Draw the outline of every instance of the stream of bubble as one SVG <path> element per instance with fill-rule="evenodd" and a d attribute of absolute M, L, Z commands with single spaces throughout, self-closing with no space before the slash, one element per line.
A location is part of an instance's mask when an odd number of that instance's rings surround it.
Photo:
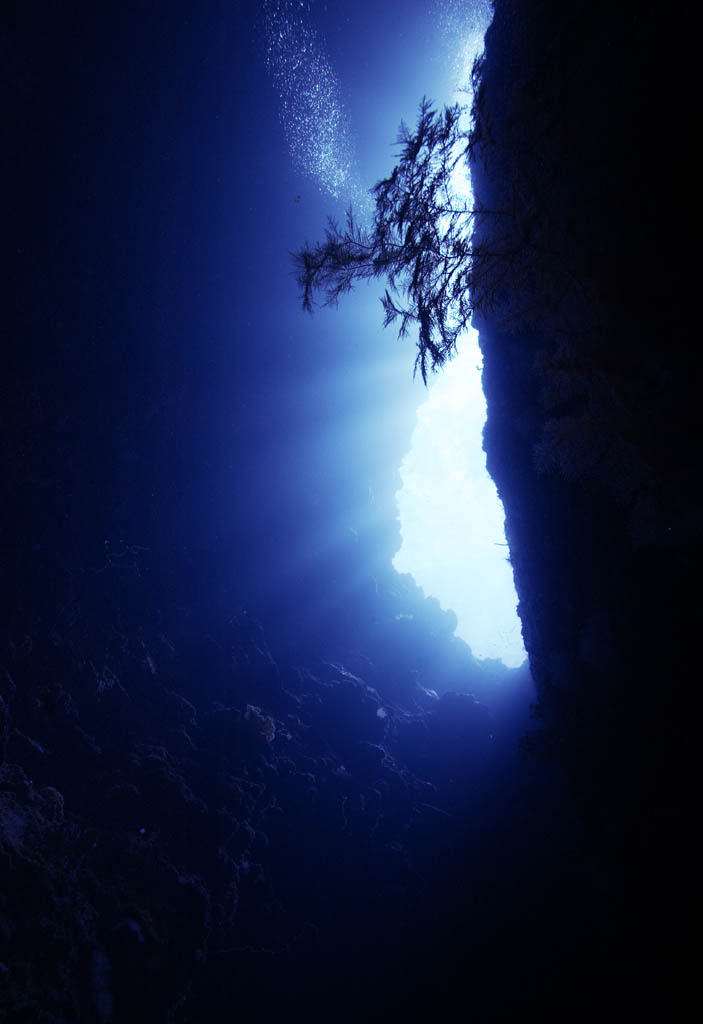
<path fill-rule="evenodd" d="M 303 0 L 263 0 L 266 43 L 266 63 L 279 99 L 279 113 L 291 159 L 297 170 L 315 180 L 319 188 L 337 199 L 349 200 L 359 188 L 356 178 L 355 153 L 349 117 L 343 104 L 340 83 L 327 55 L 324 40 L 314 25 L 311 5 Z"/>

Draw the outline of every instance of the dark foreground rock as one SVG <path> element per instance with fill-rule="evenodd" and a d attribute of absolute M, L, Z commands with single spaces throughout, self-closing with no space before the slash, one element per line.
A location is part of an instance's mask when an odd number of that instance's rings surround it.
<path fill-rule="evenodd" d="M 487 37 L 473 154 L 477 200 L 487 211 L 478 228 L 477 243 L 496 255 L 502 277 L 487 298 L 480 327 L 489 413 L 483 443 L 504 504 L 524 635 L 539 696 L 538 713 L 546 729 L 537 746 L 566 769 L 592 844 L 612 881 L 617 938 L 610 955 L 624 963 L 621 984 L 632 1012 L 681 1013 L 691 995 L 684 950 L 675 939 L 663 944 L 662 935 L 677 936 L 689 883 L 681 862 L 681 837 L 690 821 L 690 749 L 685 696 L 676 683 L 690 674 L 689 636 L 696 632 L 702 513 L 693 471 L 700 425 L 699 383 L 689 340 L 688 271 L 664 254 L 677 252 L 691 191 L 686 169 L 687 125 L 685 101 L 691 70 L 683 28 L 677 23 L 669 47 L 662 48 L 660 6 L 534 3 L 500 2 Z M 668 144 L 659 152 L 654 125 L 666 124 Z M 636 990 L 643 972 L 655 979 L 643 993 Z M 675 209 L 661 209 L 676 195 Z"/>
<path fill-rule="evenodd" d="M 499 990 L 506 957 L 517 967 L 530 929 L 550 948 L 557 974 L 564 969 L 563 900 L 589 934 L 602 928 L 591 902 L 599 896 L 581 847 L 579 825 L 556 778 L 519 758 L 515 742 L 529 710 L 516 680 L 511 718 L 464 693 L 437 694 L 409 679 L 403 697 L 387 695 L 339 663 L 277 664 L 261 625 L 243 612 L 205 639 L 149 634 L 142 617 L 138 633 L 76 629 L 46 637 L 41 630 L 7 662 L 3 683 L 4 757 L 2 768 L 2 1007 L 10 1020 L 147 1020 L 200 1021 L 220 1019 L 230 1006 L 268 1021 L 293 1004 L 309 1018 L 406 1015 L 426 1001 L 439 1006 L 456 968 L 472 987 L 472 1004 L 499 1015 L 528 998 L 539 1000 L 541 985 L 528 955 L 518 990 Z"/>

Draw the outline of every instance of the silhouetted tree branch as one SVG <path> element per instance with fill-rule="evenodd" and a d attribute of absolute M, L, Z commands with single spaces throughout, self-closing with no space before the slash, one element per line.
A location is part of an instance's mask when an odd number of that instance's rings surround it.
<path fill-rule="evenodd" d="M 489 317 L 504 331 L 523 331 L 542 318 L 547 307 L 562 331 L 570 331 L 576 308 L 578 324 L 586 324 L 594 295 L 587 274 L 554 218 L 553 197 L 560 184 L 550 175 L 520 171 L 526 161 L 516 159 L 508 142 L 497 139 L 483 100 L 482 59 L 473 64 L 471 92 L 473 100 L 470 120 L 458 104 L 436 112 L 428 100 L 423 98 L 414 132 L 401 123 L 397 143 L 401 147 L 399 160 L 389 177 L 377 183 L 371 191 L 376 205 L 370 228 L 361 227 L 350 208 L 343 227 L 330 218 L 323 241 L 292 254 L 304 308 L 312 312 L 316 296 L 322 295 L 322 305 L 333 305 L 360 280 L 385 279 L 388 285 L 382 298 L 385 326 L 398 321 L 400 338 L 415 324 L 418 329 L 415 373 L 419 367 L 423 380 L 454 354 L 458 338 L 476 311 Z M 471 159 L 474 165 L 500 147 L 505 173 L 494 188 L 497 208 L 489 209 L 477 203 L 459 177 Z"/>
<path fill-rule="evenodd" d="M 461 122 L 462 109 L 458 104 L 436 112 L 427 99 L 422 100 L 415 132 L 401 124 L 397 141 L 401 148 L 400 158 L 391 175 L 374 186 L 375 211 L 372 225 L 368 230 L 359 226 L 350 207 L 343 227 L 330 218 L 323 242 L 305 246 L 293 256 L 304 308 L 312 312 L 316 293 L 324 294 L 323 305 L 334 304 L 359 281 L 385 278 L 388 284 L 382 299 L 385 327 L 399 319 L 399 337 L 405 336 L 413 323 L 418 325 L 418 353 L 415 364 L 426 384 L 428 370 L 441 366 L 455 351 L 457 339 L 472 315 L 472 284 L 484 261 L 478 260 L 471 243 L 473 222 L 478 212 L 470 207 L 453 182 L 455 171 L 465 161 L 470 137 Z"/>

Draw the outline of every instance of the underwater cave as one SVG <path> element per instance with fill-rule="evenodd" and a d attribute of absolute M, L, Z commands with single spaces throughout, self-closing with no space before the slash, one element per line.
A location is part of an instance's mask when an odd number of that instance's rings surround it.
<path fill-rule="evenodd" d="M 697 456 L 699 390 L 678 261 L 670 259 L 673 219 L 652 208 L 652 126 L 668 126 L 668 152 L 657 168 L 656 190 L 686 208 L 686 134 L 672 97 L 691 95 L 681 15 L 665 52 L 656 5 L 514 0 L 252 1 L 236 4 L 85 4 L 13 6 L 2 33 L 8 174 L 6 348 L 2 390 L 3 626 L 0 680 L 0 1019 L 28 1024 L 311 1020 L 445 1021 L 682 1019 L 691 1011 L 693 985 L 680 938 L 691 878 L 685 870 L 693 716 L 681 707 L 696 627 L 700 512 L 689 477 Z M 301 310 L 300 253 L 336 256 L 342 284 L 333 302 Z M 438 152 L 465 181 L 433 176 Z M 395 252 L 412 271 L 382 276 Z M 358 233 L 344 237 L 347 207 L 354 208 Z M 455 126 L 446 110 L 464 104 Z"/>

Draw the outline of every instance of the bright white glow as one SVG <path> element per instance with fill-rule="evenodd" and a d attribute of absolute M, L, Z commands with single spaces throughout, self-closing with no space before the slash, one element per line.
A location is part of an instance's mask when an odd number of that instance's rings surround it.
<path fill-rule="evenodd" d="M 481 381 L 482 360 L 476 332 L 471 328 L 461 337 L 458 355 L 442 369 L 430 387 L 426 401 L 420 406 L 410 449 L 401 466 L 402 489 L 396 495 L 401 525 L 402 545 L 393 562 L 396 571 L 411 573 L 426 594 L 436 596 L 445 608 L 451 608 L 458 617 L 457 634 L 467 642 L 476 658 L 500 658 L 507 667 L 519 667 L 526 658 L 517 611 L 517 600 L 504 529 L 504 511 L 493 482 L 486 469 L 481 437 L 486 417 L 486 404 Z M 483 47 L 483 36 L 490 21 L 490 4 L 485 0 L 467 4 L 444 0 L 443 17 L 448 39 L 464 39 L 452 62 L 453 101 L 470 102 L 457 90 L 468 85 L 473 60 Z M 473 202 L 468 170 L 461 167 L 452 182 L 455 192 Z"/>
<path fill-rule="evenodd" d="M 453 609 L 458 618 L 457 634 L 469 644 L 475 657 L 500 658 L 508 667 L 517 667 L 526 659 L 516 607 L 517 601 L 504 530 L 504 511 L 493 482 L 487 472 L 482 444 L 482 431 L 486 416 L 486 404 L 481 381 L 481 355 L 475 330 L 469 330 L 462 338 L 459 354 L 438 374 L 420 408 L 409 451 L 400 468 L 402 488 L 397 494 L 403 544 L 393 562 L 396 571 L 411 573 L 426 594 L 438 597 L 444 607 Z"/>

